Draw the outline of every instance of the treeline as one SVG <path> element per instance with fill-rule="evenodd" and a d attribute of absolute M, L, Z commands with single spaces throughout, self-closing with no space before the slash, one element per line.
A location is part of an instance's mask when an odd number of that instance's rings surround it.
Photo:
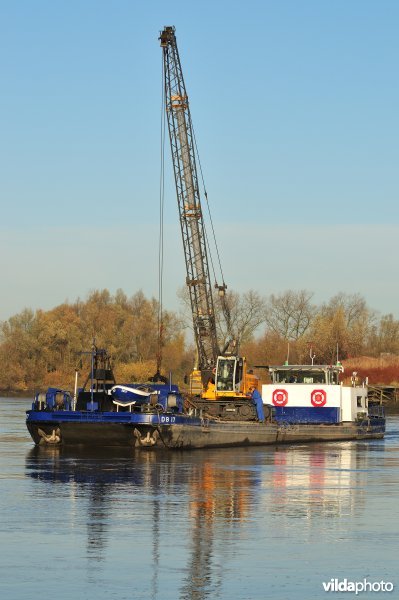
<path fill-rule="evenodd" d="M 147 299 L 141 291 L 129 298 L 119 289 L 113 297 L 108 290 L 91 292 L 85 302 L 79 299 L 73 303 L 65 303 L 49 311 L 26 309 L 1 324 L 0 335 L 0 358 L 2 366 L 0 373 L 0 389 L 4 391 L 18 391 L 31 390 L 52 385 L 71 388 L 74 378 L 75 368 L 82 367 L 82 378 L 89 371 L 88 358 L 80 352 L 90 350 L 93 339 L 98 347 L 107 349 L 112 358 L 119 381 L 138 381 L 145 380 L 155 373 L 158 348 L 158 303 L 153 299 Z M 186 359 L 185 338 L 181 321 L 174 312 L 163 311 L 163 364 L 166 371 L 184 368 Z"/>
<path fill-rule="evenodd" d="M 392 314 L 382 315 L 368 306 L 364 298 L 358 294 L 351 295 L 340 293 L 321 305 L 315 305 L 312 301 L 312 293 L 302 290 L 298 292 L 288 291 L 278 295 L 272 295 L 265 300 L 264 329 L 260 336 L 244 344 L 245 352 L 254 364 L 258 364 L 262 361 L 279 363 L 288 359 L 290 363 L 309 363 L 313 355 L 315 363 L 332 364 L 338 359 L 344 363 L 349 379 L 353 368 L 366 377 L 371 366 L 374 372 L 369 382 L 389 384 L 399 383 L 399 322 Z"/>
<path fill-rule="evenodd" d="M 264 311 L 265 328 L 263 333 L 253 344 L 262 357 L 270 355 L 273 347 L 276 356 L 277 347 L 281 347 L 278 357 L 281 361 L 287 355 L 288 343 L 290 362 L 309 362 L 310 354 L 315 355 L 315 363 L 331 363 L 338 359 L 342 360 L 362 356 L 379 357 L 383 354 L 399 355 L 399 321 L 394 318 L 392 314 L 380 315 L 369 307 L 363 297 L 358 294 L 351 295 L 340 293 L 321 305 L 315 305 L 312 301 L 312 293 L 302 290 L 297 292 L 288 291 L 278 295 L 272 295 L 265 300 Z"/>
<path fill-rule="evenodd" d="M 84 302 L 79 299 L 72 303 L 65 303 L 49 311 L 27 309 L 0 324 L 0 390 L 22 392 L 54 385 L 70 389 L 73 384 L 75 368 L 82 368 L 82 378 L 87 374 L 88 358 L 80 352 L 90 350 L 93 338 L 98 347 L 106 348 L 112 357 L 117 379 L 124 382 L 145 381 L 156 372 L 158 341 L 159 306 L 155 299 L 147 299 L 141 290 L 129 298 L 121 289 L 112 296 L 108 290 L 92 291 Z M 391 315 L 380 315 L 368 307 L 366 301 L 359 295 L 338 294 L 326 303 L 314 305 L 311 292 L 301 290 L 263 297 L 253 290 L 245 294 L 229 293 L 222 305 L 215 296 L 215 306 L 221 346 L 227 339 L 235 338 L 240 346 L 240 352 L 246 355 L 250 364 L 278 364 L 287 359 L 292 363 L 308 363 L 313 355 L 316 363 L 328 363 L 360 357 L 380 357 L 384 355 L 399 355 L 399 322 Z M 189 331 L 191 320 L 186 294 L 181 291 L 182 307 L 180 312 L 164 311 L 162 330 L 162 365 L 164 373 L 173 372 L 175 381 L 181 384 L 185 373 L 191 371 L 195 358 L 195 351 Z"/>

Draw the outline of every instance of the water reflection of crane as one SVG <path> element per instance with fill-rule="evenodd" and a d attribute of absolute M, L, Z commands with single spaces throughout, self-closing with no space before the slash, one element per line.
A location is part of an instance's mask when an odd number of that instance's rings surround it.
<path fill-rule="evenodd" d="M 108 520 L 107 507 L 103 500 L 107 493 L 107 488 L 109 484 L 102 482 L 91 484 L 90 489 L 89 505 L 90 507 L 87 517 L 86 525 L 87 529 L 87 554 L 88 558 L 97 561 L 103 558 L 108 538 L 107 534 Z"/>
<path fill-rule="evenodd" d="M 189 484 L 190 515 L 192 531 L 190 556 L 187 575 L 180 594 L 181 599 L 192 598 L 199 600 L 211 597 L 217 597 L 223 583 L 223 561 L 215 560 L 213 549 L 215 539 L 218 535 L 215 529 L 223 528 L 225 536 L 229 536 L 229 529 L 232 538 L 241 521 L 247 518 L 250 511 L 253 482 L 250 471 L 244 468 L 234 469 L 222 466 L 219 461 L 208 459 L 198 465 L 192 473 Z M 235 463 L 240 460 L 235 456 Z"/>

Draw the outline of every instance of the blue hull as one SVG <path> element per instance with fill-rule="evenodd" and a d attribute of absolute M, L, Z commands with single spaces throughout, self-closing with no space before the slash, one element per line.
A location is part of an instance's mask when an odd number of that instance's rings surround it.
<path fill-rule="evenodd" d="M 385 419 L 377 418 L 358 423 L 321 424 L 295 424 L 272 422 L 265 423 L 255 422 L 230 422 L 211 419 L 207 420 L 189 415 L 170 412 L 144 413 L 138 412 L 44 411 L 29 410 L 27 414 L 27 426 L 35 444 L 64 445 L 79 445 L 91 447 L 104 447 L 119 446 L 137 448 L 167 448 L 186 449 L 220 447 L 286 444 L 379 438 L 384 437 L 385 427 Z"/>
<path fill-rule="evenodd" d="M 320 424 L 324 423 L 333 424 L 340 422 L 340 409 L 336 407 L 275 407 L 275 421 L 293 424 L 301 423 L 305 424 L 312 423 Z"/>
<path fill-rule="evenodd" d="M 172 413 L 152 413 L 130 412 L 111 412 L 81 411 L 60 411 L 50 412 L 29 410 L 27 413 L 27 424 L 34 423 L 38 425 L 46 423 L 52 424 L 75 423 L 79 422 L 96 424 L 101 423 L 106 424 L 110 423 L 119 424 L 144 424 L 156 426 L 163 424 L 174 424 L 197 425 L 201 423 L 201 419 L 187 415 Z"/>

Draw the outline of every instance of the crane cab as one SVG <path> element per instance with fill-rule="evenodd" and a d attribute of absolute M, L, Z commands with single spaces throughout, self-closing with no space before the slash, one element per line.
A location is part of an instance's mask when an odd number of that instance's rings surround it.
<path fill-rule="evenodd" d="M 217 393 L 219 392 L 224 393 L 229 392 L 235 394 L 241 392 L 241 385 L 243 377 L 243 366 L 244 362 L 242 358 L 234 356 L 224 357 L 226 356 L 219 356 L 217 360 L 215 383 L 215 388 Z"/>
<path fill-rule="evenodd" d="M 216 366 L 214 373 L 214 377 L 208 383 L 202 394 L 202 398 L 217 400 L 222 397 L 234 399 L 236 397 L 241 397 L 247 395 L 253 389 L 258 389 L 258 378 L 247 371 L 245 357 L 231 356 L 218 356 Z"/>

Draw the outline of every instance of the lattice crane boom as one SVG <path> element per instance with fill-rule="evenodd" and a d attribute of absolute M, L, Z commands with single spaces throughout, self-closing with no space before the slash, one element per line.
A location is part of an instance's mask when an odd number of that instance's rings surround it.
<path fill-rule="evenodd" d="M 178 204 L 180 221 L 186 267 L 186 281 L 189 292 L 196 344 L 198 351 L 199 370 L 204 373 L 215 367 L 219 351 L 207 253 L 205 229 L 202 211 L 195 155 L 195 145 L 188 98 L 183 76 L 174 27 L 166 26 L 160 35 L 160 41 L 163 52 L 165 91 L 165 103 Z"/>

